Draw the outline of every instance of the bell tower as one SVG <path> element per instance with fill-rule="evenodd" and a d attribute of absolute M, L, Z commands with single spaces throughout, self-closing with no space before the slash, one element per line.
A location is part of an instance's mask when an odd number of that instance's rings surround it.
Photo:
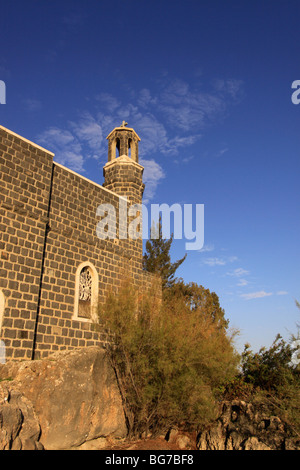
<path fill-rule="evenodd" d="M 127 123 L 123 121 L 121 126 L 116 128 L 107 136 L 108 144 L 108 161 L 103 169 L 103 175 L 105 180 L 103 186 L 121 196 L 127 197 L 130 205 L 135 204 L 141 204 L 145 185 L 142 180 L 144 168 L 138 163 L 138 144 L 140 139 L 134 129 L 127 127 Z"/>

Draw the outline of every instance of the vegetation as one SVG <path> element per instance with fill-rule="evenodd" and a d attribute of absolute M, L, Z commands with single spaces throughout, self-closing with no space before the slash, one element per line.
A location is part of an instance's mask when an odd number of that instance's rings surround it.
<path fill-rule="evenodd" d="M 182 279 L 179 279 L 169 288 L 165 290 L 165 298 L 176 303 L 178 301 L 184 302 L 185 306 L 192 312 L 196 310 L 201 311 L 203 316 L 207 316 L 212 318 L 215 324 L 222 328 L 228 328 L 229 324 L 229 321 L 225 319 L 225 313 L 223 308 L 221 308 L 217 294 L 194 282 L 186 284 Z"/>
<path fill-rule="evenodd" d="M 185 257 L 175 263 L 171 262 L 170 251 L 172 240 L 162 240 L 161 220 L 158 227 L 159 238 L 147 243 L 143 263 L 144 269 L 162 276 L 163 296 L 152 286 L 148 292 L 139 293 L 132 286 L 130 280 L 124 284 L 118 295 L 109 295 L 103 311 L 107 326 L 114 335 L 115 343 L 107 346 L 111 362 L 116 372 L 126 411 L 130 436 L 153 434 L 174 425 L 183 425 L 192 428 L 203 426 L 216 417 L 217 405 L 222 400 L 237 398 L 265 403 L 287 422 L 291 425 L 296 434 L 300 434 L 300 414 L 299 410 L 300 386 L 300 367 L 291 362 L 296 336 L 288 344 L 278 335 L 269 349 L 263 348 L 255 354 L 247 344 L 241 356 L 235 351 L 233 340 L 228 331 L 228 322 L 216 294 L 195 283 L 186 284 L 180 279 L 175 279 L 175 273 Z"/>
<path fill-rule="evenodd" d="M 169 239 L 164 239 L 162 235 L 162 229 L 161 216 L 159 222 L 156 228 L 156 234 L 157 238 L 152 238 L 146 242 L 146 250 L 143 259 L 143 269 L 151 273 L 155 273 L 160 275 L 162 282 L 162 286 L 163 290 L 174 285 L 176 281 L 175 274 L 176 271 L 186 258 L 187 255 L 174 263 L 171 262 L 171 258 L 170 251 L 173 240 L 173 233 Z"/>
<path fill-rule="evenodd" d="M 254 401 L 259 401 L 266 404 L 277 415 L 287 422 L 298 436 L 300 435 L 300 363 L 297 364 L 298 361 L 291 361 L 292 357 L 297 356 L 298 346 L 295 350 L 295 342 L 299 337 L 299 330 L 297 336 L 292 336 L 288 343 L 278 334 L 269 349 L 262 348 L 256 353 L 251 350 L 247 343 L 241 356 L 240 369 L 240 373 L 235 377 L 233 381 L 229 381 L 224 394 L 224 398 L 242 398 Z M 299 303 L 296 303 L 300 309 Z"/>
<path fill-rule="evenodd" d="M 250 347 L 247 343 L 241 358 L 242 375 L 246 383 L 251 383 L 254 387 L 271 392 L 272 391 L 276 391 L 293 383 L 297 375 L 296 370 L 290 366 L 292 351 L 291 345 L 285 342 L 279 334 L 278 334 L 269 349 L 261 348 L 258 353 L 253 353 L 250 349 Z"/>
<path fill-rule="evenodd" d="M 161 428 L 183 424 L 194 427 L 201 423 L 205 423 L 214 418 L 216 410 L 216 398 L 221 385 L 236 374 L 238 360 L 231 341 L 219 320 L 199 306 L 195 305 L 191 308 L 184 295 L 178 295 L 159 301 L 152 288 L 146 293 L 139 295 L 128 282 L 124 284 L 118 296 L 109 295 L 104 310 L 107 325 L 115 335 L 115 344 L 108 346 L 109 356 L 116 371 L 126 408 L 129 427 L 131 435 L 138 435 L 158 432 Z"/>

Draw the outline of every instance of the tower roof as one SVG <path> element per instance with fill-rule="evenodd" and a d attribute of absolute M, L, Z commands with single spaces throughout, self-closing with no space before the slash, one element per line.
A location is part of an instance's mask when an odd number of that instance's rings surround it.
<path fill-rule="evenodd" d="M 122 124 L 122 125 L 118 127 L 116 127 L 111 131 L 107 137 L 108 140 L 112 135 L 114 133 L 118 131 L 122 131 L 121 132 L 125 131 L 129 131 L 133 133 L 136 137 L 138 141 L 142 140 L 140 138 L 133 128 L 126 127 L 127 125 L 127 124 L 124 120 Z"/>

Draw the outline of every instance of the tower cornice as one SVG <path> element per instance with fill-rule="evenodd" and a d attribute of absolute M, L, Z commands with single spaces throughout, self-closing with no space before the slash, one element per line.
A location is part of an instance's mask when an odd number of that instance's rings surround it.
<path fill-rule="evenodd" d="M 134 129 L 132 128 L 127 127 L 123 126 L 119 126 L 119 127 L 114 128 L 109 134 L 106 138 L 108 141 L 112 135 L 116 132 L 121 131 L 119 132 L 129 131 L 133 133 L 136 137 L 138 141 L 141 141 L 140 137 L 138 135 Z"/>
<path fill-rule="evenodd" d="M 115 158 L 115 159 L 108 162 L 104 165 L 105 170 L 106 169 L 111 166 L 117 164 L 132 165 L 140 169 L 140 170 L 144 170 L 144 167 L 139 163 L 134 161 L 129 157 L 126 155 L 122 155 L 122 156 Z"/>

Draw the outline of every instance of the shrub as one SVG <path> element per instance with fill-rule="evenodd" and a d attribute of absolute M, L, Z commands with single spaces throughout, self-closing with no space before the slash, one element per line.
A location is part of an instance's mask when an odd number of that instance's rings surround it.
<path fill-rule="evenodd" d="M 183 295 L 157 301 L 158 297 L 152 289 L 147 293 L 140 294 L 132 289 L 130 282 L 126 282 L 118 295 L 109 295 L 103 312 L 107 325 L 114 335 L 115 343 L 108 346 L 108 353 L 118 378 L 123 397 L 131 436 L 150 432 L 154 433 L 163 427 L 184 424 L 194 427 L 215 418 L 215 402 L 216 394 L 224 380 L 236 374 L 237 356 L 232 345 L 232 341 L 211 314 L 206 315 L 202 308 L 191 308 Z"/>
<path fill-rule="evenodd" d="M 258 353 L 253 353 L 247 344 L 242 355 L 241 368 L 241 373 L 237 380 L 239 384 L 236 391 L 246 390 L 248 386 L 252 399 L 266 403 L 273 413 L 279 416 L 287 422 L 296 434 L 300 435 L 300 412 L 299 408 L 300 388 L 300 374 L 299 365 L 295 366 L 291 363 L 291 359 L 293 348 L 293 340 L 290 344 L 283 340 L 281 336 L 278 335 L 268 350 L 262 347 Z"/>
<path fill-rule="evenodd" d="M 289 365 L 291 358 L 291 346 L 284 341 L 280 335 L 277 336 L 269 349 L 263 348 L 262 347 L 258 353 L 253 353 L 250 349 L 249 345 L 245 345 L 241 363 L 243 376 L 245 381 L 263 389 L 269 391 L 278 389 L 278 387 L 287 385 L 293 382 L 294 376 L 294 371 Z"/>

